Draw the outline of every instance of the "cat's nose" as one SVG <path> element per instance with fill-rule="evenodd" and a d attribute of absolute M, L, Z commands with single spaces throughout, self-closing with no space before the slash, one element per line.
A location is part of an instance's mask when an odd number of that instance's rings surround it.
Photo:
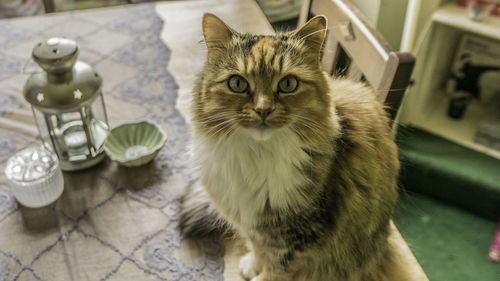
<path fill-rule="evenodd" d="M 263 120 L 268 116 L 274 111 L 274 108 L 270 107 L 258 107 L 254 108 L 254 110 Z"/>
<path fill-rule="evenodd" d="M 260 95 L 256 97 L 256 103 L 253 109 L 262 119 L 263 120 L 273 112 L 275 108 L 273 103 L 271 99 L 266 96 Z"/>

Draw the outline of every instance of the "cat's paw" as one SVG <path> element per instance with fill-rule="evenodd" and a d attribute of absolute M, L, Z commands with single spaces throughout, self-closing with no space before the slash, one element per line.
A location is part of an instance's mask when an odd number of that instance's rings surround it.
<path fill-rule="evenodd" d="M 252 252 L 249 252 L 239 260 L 239 267 L 241 274 L 245 279 L 255 281 L 254 278 L 258 281 L 257 276 L 258 273 L 254 265 L 255 263 L 254 256 Z"/>

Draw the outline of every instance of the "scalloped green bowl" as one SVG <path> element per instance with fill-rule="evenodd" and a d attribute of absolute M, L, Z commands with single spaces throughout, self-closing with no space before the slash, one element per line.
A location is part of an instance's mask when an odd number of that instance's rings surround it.
<path fill-rule="evenodd" d="M 161 129 L 157 124 L 145 121 L 134 123 L 126 123 L 112 129 L 106 139 L 104 145 L 104 150 L 110 159 L 117 162 L 123 166 L 132 167 L 140 166 L 149 163 L 155 157 L 166 142 L 167 138 L 166 134 Z"/>

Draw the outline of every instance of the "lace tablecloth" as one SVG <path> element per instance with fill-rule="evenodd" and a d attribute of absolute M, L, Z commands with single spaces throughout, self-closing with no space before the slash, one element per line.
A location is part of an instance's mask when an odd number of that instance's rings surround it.
<path fill-rule="evenodd" d="M 65 192 L 56 203 L 46 208 L 30 209 L 17 204 L 9 189 L 4 174 L 0 174 L 0 281 L 13 280 L 31 281 L 38 280 L 222 280 L 224 246 L 216 237 L 196 241 L 183 239 L 176 228 L 179 197 L 185 187 L 193 182 L 188 166 L 187 147 L 189 136 L 187 123 L 176 107 L 179 85 L 166 67 L 171 57 L 169 46 L 160 39 L 162 28 L 180 28 L 164 22 L 157 13 L 153 3 L 112 8 L 74 12 L 0 21 L 0 170 L 4 170 L 7 159 L 17 151 L 36 142 L 37 132 L 29 105 L 23 98 L 21 91 L 28 75 L 19 73 L 36 43 L 53 36 L 62 36 L 75 39 L 81 48 L 80 59 L 93 65 L 104 79 L 103 90 L 111 127 L 127 121 L 147 119 L 158 123 L 168 133 L 168 141 L 154 162 L 141 168 L 124 168 L 108 160 L 97 166 L 84 171 L 65 173 Z"/>

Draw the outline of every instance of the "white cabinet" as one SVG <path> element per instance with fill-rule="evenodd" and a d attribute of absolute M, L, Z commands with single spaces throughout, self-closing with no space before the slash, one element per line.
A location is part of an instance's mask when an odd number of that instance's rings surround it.
<path fill-rule="evenodd" d="M 500 41 L 500 17 L 490 17 L 484 22 L 477 22 L 470 20 L 467 16 L 467 10 L 453 3 L 449 3 L 437 9 L 433 14 L 426 33 L 417 44 L 421 44 L 416 51 L 417 62 L 414 74 L 415 84 L 407 93 L 399 118 L 400 124 L 409 125 L 421 128 L 465 146 L 500 159 L 500 151 L 491 148 L 474 142 L 477 127 L 481 119 L 488 113 L 477 101 L 473 101 L 468 107 L 463 118 L 458 120 L 451 118 L 447 115 L 448 106 L 450 99 L 445 93 L 445 87 L 459 42 L 464 34 L 473 34 L 494 40 Z"/>

